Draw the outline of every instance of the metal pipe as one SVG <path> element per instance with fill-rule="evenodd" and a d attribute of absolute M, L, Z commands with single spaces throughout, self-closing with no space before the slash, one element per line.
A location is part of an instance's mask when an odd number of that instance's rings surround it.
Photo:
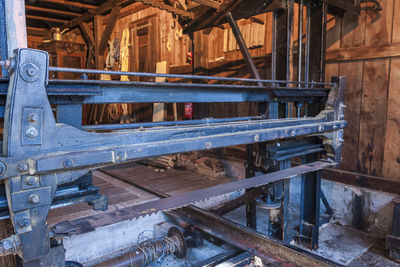
<path fill-rule="evenodd" d="M 304 78 L 304 82 L 308 82 L 309 81 L 309 77 L 310 59 L 310 46 L 311 26 L 311 8 L 310 4 L 307 4 L 306 7 L 306 42 L 305 47 L 306 45 L 305 52 L 305 65 Z"/>
<path fill-rule="evenodd" d="M 92 74 L 97 74 L 120 75 L 130 76 L 151 77 L 176 78 L 185 79 L 211 80 L 226 81 L 238 82 L 269 83 L 295 84 L 309 84 L 306 82 L 278 80 L 253 79 L 247 78 L 240 78 L 220 77 L 212 76 L 190 75 L 167 74 L 157 73 L 133 72 L 114 71 L 87 69 L 66 68 L 60 67 L 50 67 L 47 69 L 51 72 L 67 72 L 71 73 Z M 336 85 L 333 83 L 311 82 L 314 85 Z M 89 80 L 73 80 L 78 82 L 87 81 L 91 81 Z M 174 84 L 173 82 L 169 84 Z"/>
<path fill-rule="evenodd" d="M 151 127 L 170 126 L 190 125 L 199 124 L 209 124 L 225 122 L 246 121 L 251 121 L 253 120 L 266 119 L 262 116 L 252 116 L 254 117 L 249 117 L 227 118 L 207 118 L 196 120 L 174 121 L 152 122 L 124 124 L 120 124 L 98 125 L 89 125 L 81 127 L 84 130 L 109 130 L 124 129 L 147 128 Z"/>
<path fill-rule="evenodd" d="M 95 85 L 112 85 L 131 86 L 166 87 L 174 88 L 178 87 L 193 88 L 193 87 L 200 88 L 204 88 L 237 89 L 260 90 L 270 89 L 275 90 L 305 90 L 312 91 L 329 90 L 332 88 L 325 87 L 321 88 L 295 87 L 285 87 L 263 86 L 240 85 L 216 84 L 208 84 L 186 83 L 174 83 L 152 82 L 123 81 L 96 80 L 50 80 L 49 83 L 54 84 L 76 84 L 80 85 L 84 84 Z M 324 85 L 334 86 L 336 84 L 325 83 Z M 279 81 L 272 81 L 275 82 L 281 82 Z"/>
<path fill-rule="evenodd" d="M 298 33 L 298 81 L 301 81 L 302 79 L 302 60 L 303 40 L 303 12 L 304 4 L 303 0 L 300 1 L 299 10 Z"/>
<path fill-rule="evenodd" d="M 234 34 L 236 41 L 239 46 L 242 55 L 250 72 L 251 77 L 257 79 L 261 79 L 260 76 L 249 51 L 243 36 L 238 26 L 231 13 L 229 12 L 227 15 L 227 19 L 230 26 Z M 264 85 L 260 82 L 258 82 L 259 87 Z"/>
<path fill-rule="evenodd" d="M 11 58 L 15 49 L 20 48 L 27 48 L 27 32 L 26 28 L 25 7 L 25 0 L 5 0 L 5 16 L 7 40 L 8 53 L 8 57 Z"/>

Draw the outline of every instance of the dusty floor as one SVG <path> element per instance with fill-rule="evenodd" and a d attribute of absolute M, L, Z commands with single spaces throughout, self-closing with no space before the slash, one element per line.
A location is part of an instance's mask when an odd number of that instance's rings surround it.
<path fill-rule="evenodd" d="M 176 170 L 167 170 L 161 173 L 142 165 L 132 165 L 113 172 L 108 172 L 111 176 L 104 173 L 94 177 L 96 185 L 105 193 L 110 196 L 110 209 L 116 209 L 155 199 L 152 195 L 127 184 L 135 175 L 134 183 L 143 183 L 159 191 L 164 191 L 170 195 L 206 187 L 221 183 L 231 181 L 226 177 L 217 179 L 189 172 Z M 386 257 L 385 245 L 382 240 L 348 227 L 330 223 L 321 227 L 319 249 L 311 252 L 334 261 L 343 266 L 400 266 Z M 151 265 L 155 267 L 168 266 L 194 266 L 198 263 L 215 255 L 231 250 L 230 246 L 219 247 L 205 240 L 201 247 L 189 249 L 186 259 L 178 260 L 173 256 L 165 257 L 162 262 L 157 262 Z M 86 216 L 94 213 L 85 203 L 61 209 L 53 210 L 50 215 L 50 224 L 59 221 L 61 217 L 69 219 L 75 216 Z M 258 218 L 257 222 L 258 232 L 267 233 L 268 211 L 258 208 L 257 213 Z M 224 216 L 241 224 L 245 224 L 245 209 L 242 207 Z M 114 178 L 121 175 L 120 180 Z"/>

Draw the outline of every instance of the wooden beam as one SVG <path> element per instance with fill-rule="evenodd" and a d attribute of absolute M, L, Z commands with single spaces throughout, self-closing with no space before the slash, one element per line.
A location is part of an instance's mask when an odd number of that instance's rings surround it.
<path fill-rule="evenodd" d="M 157 8 L 180 15 L 180 16 L 192 19 L 194 19 L 194 14 L 191 12 L 187 11 L 177 8 L 171 6 L 164 3 L 165 2 L 160 2 L 152 0 L 136 0 L 148 5 L 150 5 Z"/>
<path fill-rule="evenodd" d="M 43 17 L 31 15 L 26 15 L 26 18 L 29 19 L 39 20 L 51 22 L 60 23 L 62 24 L 68 22 L 65 20 L 57 19 L 53 18 Z"/>
<path fill-rule="evenodd" d="M 83 22 L 79 24 L 82 35 L 86 42 L 88 46 L 95 46 L 95 42 L 94 38 L 93 33 L 89 28 L 88 24 L 84 22 Z"/>
<path fill-rule="evenodd" d="M 81 15 L 81 13 L 72 12 L 60 10 L 54 9 L 45 8 L 36 6 L 26 5 L 26 10 L 38 11 L 41 12 L 53 14 L 60 15 L 72 16 L 75 17 Z"/>
<path fill-rule="evenodd" d="M 127 3 L 132 2 L 132 0 L 109 0 L 101 5 L 97 8 L 89 11 L 80 16 L 75 18 L 70 21 L 65 23 L 61 28 L 63 29 L 67 28 L 71 29 L 75 27 L 79 26 L 80 23 L 85 22 L 86 22 L 92 19 L 97 15 L 102 15 L 108 12 L 114 8 L 114 7 L 123 5 Z"/>
<path fill-rule="evenodd" d="M 221 6 L 221 3 L 216 1 L 208 0 L 191 0 L 193 1 L 200 4 L 213 8 L 218 10 Z"/>
<path fill-rule="evenodd" d="M 128 9 L 124 9 L 124 11 L 119 13 L 119 18 L 122 18 L 132 14 L 136 13 L 145 9 L 149 8 L 151 6 L 146 5 L 142 3 L 138 2 L 139 3 L 135 3 L 131 5 L 130 5 Z"/>
<path fill-rule="evenodd" d="M 400 182 L 394 179 L 390 179 L 353 172 L 345 171 L 337 169 L 328 168 L 321 170 L 321 177 L 324 179 L 355 186 L 388 193 L 400 195 Z"/>
<path fill-rule="evenodd" d="M 98 7 L 95 5 L 88 4 L 84 3 L 71 1 L 65 0 L 38 0 L 41 2 L 46 2 L 51 3 L 68 6 L 72 6 L 76 7 L 90 9 L 94 9 Z"/>
<path fill-rule="evenodd" d="M 400 55 L 400 43 L 391 43 L 393 44 L 388 44 L 373 46 L 361 47 L 357 47 L 343 48 L 332 50 L 327 50 L 326 59 L 327 62 L 349 61 L 354 60 L 359 60 L 380 58 L 399 57 Z"/>
<path fill-rule="evenodd" d="M 27 28 L 27 34 L 33 36 L 41 36 L 48 37 L 50 36 L 50 32 L 46 29 L 44 28 L 28 27 Z"/>
<path fill-rule="evenodd" d="M 115 25 L 120 11 L 121 10 L 121 6 L 115 6 L 112 10 L 108 18 L 107 24 L 105 29 L 102 35 L 99 45 L 99 53 L 103 55 L 107 46 L 108 41 L 110 38 Z"/>
<path fill-rule="evenodd" d="M 99 45 L 102 37 L 103 29 L 103 17 L 99 15 L 96 15 L 94 18 L 94 30 L 95 50 L 95 59 L 96 69 L 102 69 L 104 68 L 103 64 L 104 60 L 104 55 L 100 54 L 99 51 Z"/>
<path fill-rule="evenodd" d="M 208 27 L 219 24 L 221 20 L 225 19 L 227 14 L 237 7 L 237 6 L 243 2 L 243 0 L 239 0 L 235 1 L 225 1 L 220 10 L 216 13 L 212 15 L 210 12 L 202 12 L 205 14 L 201 17 L 199 17 L 194 21 L 192 23 L 185 27 L 185 32 L 191 32 Z"/>
<path fill-rule="evenodd" d="M 356 2 L 351 3 L 351 1 L 341 0 L 326 0 L 326 1 L 328 4 L 329 5 L 347 12 L 349 12 L 353 14 L 358 16 L 360 13 L 360 7 L 359 3 L 354 3 Z"/>

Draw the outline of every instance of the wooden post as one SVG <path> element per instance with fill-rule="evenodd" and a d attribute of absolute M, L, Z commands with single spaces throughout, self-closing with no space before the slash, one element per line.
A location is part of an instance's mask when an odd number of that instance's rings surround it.
<path fill-rule="evenodd" d="M 154 103 L 153 106 L 153 122 L 155 122 L 164 121 L 165 113 L 165 104 L 163 103 Z M 164 73 L 164 74 L 168 73 L 169 65 L 167 61 L 160 61 L 162 62 L 157 62 L 156 67 L 156 72 L 159 73 Z M 157 76 L 156 81 L 157 82 L 166 82 L 167 80 L 166 78 L 158 77 Z M 176 108 L 174 108 L 174 112 L 175 113 Z M 174 103 L 175 107 L 176 107 L 176 103 Z M 174 114 L 175 118 L 176 118 L 175 114 Z"/>

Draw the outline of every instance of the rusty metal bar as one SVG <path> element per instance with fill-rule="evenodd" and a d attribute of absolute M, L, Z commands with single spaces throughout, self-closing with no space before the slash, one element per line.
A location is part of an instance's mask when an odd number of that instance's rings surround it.
<path fill-rule="evenodd" d="M 280 266 L 299 266 L 318 267 L 331 266 L 331 262 L 318 258 L 313 257 L 304 253 L 301 253 L 291 248 L 279 244 L 279 241 L 276 241 L 258 232 L 226 219 L 193 206 L 189 209 L 179 210 L 171 212 L 165 212 L 171 216 L 180 219 L 190 224 L 206 233 L 216 237 L 254 255 L 256 255 L 272 263 L 272 265 L 277 264 Z"/>
<path fill-rule="evenodd" d="M 256 79 L 260 79 L 260 76 L 255 65 L 253 61 L 242 34 L 238 26 L 231 13 L 229 12 L 227 15 L 228 22 L 231 27 L 242 54 L 245 61 L 249 69 L 251 76 Z M 258 84 L 259 86 L 263 86 L 263 85 L 260 81 Z"/>

